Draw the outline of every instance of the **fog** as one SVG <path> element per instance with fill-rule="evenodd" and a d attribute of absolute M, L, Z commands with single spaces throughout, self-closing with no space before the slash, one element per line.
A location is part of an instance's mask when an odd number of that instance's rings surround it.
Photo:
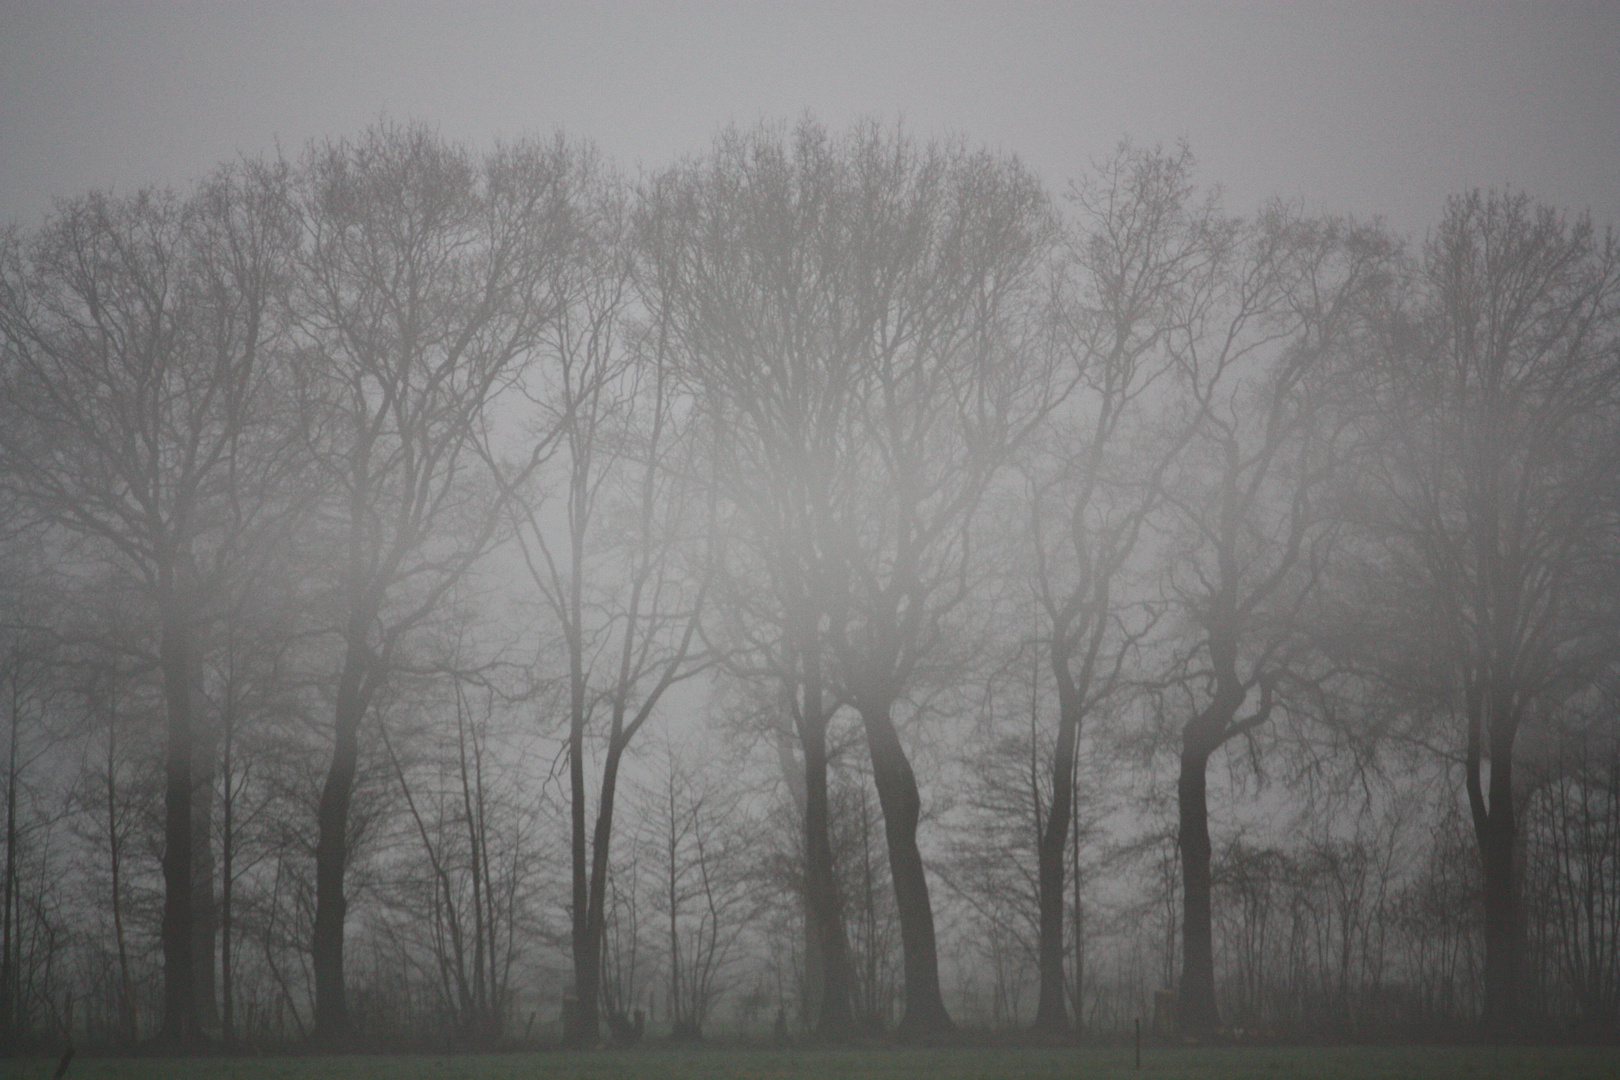
<path fill-rule="evenodd" d="M 0 486 L 6 844 L 0 1022 L 7 1046 L 342 1048 L 980 1040 L 1244 1040 L 1612 1039 L 1620 1022 L 1620 280 L 1617 19 L 1605 9 L 1244 9 L 746 8 L 247 10 L 9 5 L 0 38 Z"/>
<path fill-rule="evenodd" d="M 308 138 L 355 132 L 384 112 L 434 123 L 449 137 L 478 143 L 558 126 L 590 138 L 626 167 L 663 165 L 679 154 L 700 152 L 723 125 L 814 112 L 836 128 L 870 114 L 928 133 L 951 132 L 1022 155 L 1056 189 L 1127 135 L 1148 145 L 1186 138 L 1236 208 L 1250 209 L 1272 194 L 1306 201 L 1313 211 L 1383 215 L 1403 231 L 1427 227 L 1445 195 L 1478 187 L 1521 186 L 1556 205 L 1611 220 L 1620 209 L 1620 153 L 1611 134 L 1620 91 L 1611 60 L 1620 44 L 1620 22 L 1607 4 L 1377 6 L 1369 12 L 1327 4 L 1093 6 L 1085 10 L 966 3 L 866 5 L 567 5 L 403 3 L 382 10 L 294 2 L 266 7 L 138 2 L 116 5 L 6 2 L 0 14 L 0 218 L 34 226 L 56 196 L 96 188 L 179 183 L 234 155 L 298 149 Z"/>

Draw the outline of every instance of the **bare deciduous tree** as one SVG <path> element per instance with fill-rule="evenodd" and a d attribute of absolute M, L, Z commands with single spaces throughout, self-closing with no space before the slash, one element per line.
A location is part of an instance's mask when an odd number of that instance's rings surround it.
<path fill-rule="evenodd" d="M 1515 744 L 1521 728 L 1577 686 L 1590 683 L 1608 644 L 1600 601 L 1613 589 L 1613 570 L 1599 553 L 1613 550 L 1613 486 L 1620 404 L 1620 247 L 1583 218 L 1573 222 L 1522 194 L 1475 194 L 1453 198 L 1424 252 L 1416 310 L 1391 319 L 1373 394 L 1388 423 L 1380 430 L 1389 447 L 1372 524 L 1387 546 L 1392 608 L 1408 614 L 1399 641 L 1429 664 L 1431 698 L 1459 724 L 1465 785 L 1484 876 L 1486 1028 L 1495 1033 L 1511 1032 L 1520 1021 L 1523 924 L 1517 865 L 1519 846 L 1514 774 Z"/>
<path fill-rule="evenodd" d="M 1215 224 L 1214 269 L 1173 336 L 1179 375 L 1196 428 L 1165 480 L 1176 535 L 1164 590 L 1186 636 L 1175 657 L 1172 682 L 1190 716 L 1181 727 L 1178 836 L 1183 876 L 1183 969 L 1178 1010 L 1183 1029 L 1207 1033 L 1220 1025 L 1215 996 L 1207 771 L 1212 754 L 1235 739 L 1250 736 L 1270 719 L 1281 688 L 1300 675 L 1308 651 L 1302 616 L 1325 572 L 1335 530 L 1333 514 L 1326 512 L 1326 485 L 1344 461 L 1347 422 L 1332 410 L 1333 361 L 1345 353 L 1370 289 L 1382 282 L 1390 247 L 1376 232 L 1339 223 L 1304 222 L 1274 205 L 1251 226 Z M 1251 712 L 1239 715 L 1257 693 Z"/>
<path fill-rule="evenodd" d="M 313 147 L 298 174 L 297 210 L 302 236 L 289 311 L 298 328 L 310 443 L 329 484 L 335 599 L 330 628 L 341 643 L 331 757 L 318 809 L 317 906 L 313 935 L 317 1030 L 323 1038 L 343 1037 L 350 1029 L 343 974 L 344 883 L 361 723 L 405 640 L 435 616 L 443 599 L 501 532 L 503 483 L 479 472 L 496 457 L 489 443 L 492 401 L 513 381 L 561 309 L 555 278 L 574 255 L 571 186 L 577 152 L 560 139 L 501 148 L 478 160 L 419 125 L 382 125 L 358 139 Z"/>
<path fill-rule="evenodd" d="M 121 200 L 97 193 L 65 203 L 29 242 L 8 242 L 0 294 L 0 334 L 4 334 L 7 417 L 0 436 L 8 465 L 3 481 L 56 526 L 83 539 L 141 583 L 152 609 L 167 710 L 164 952 L 166 996 L 163 1031 L 169 1038 L 189 1040 L 201 1033 L 194 935 L 193 737 L 199 721 L 196 681 L 199 644 L 210 596 L 229 569 L 239 530 L 251 524 L 232 512 L 232 498 L 255 486 L 275 464 L 281 436 L 270 420 L 276 378 L 273 303 L 285 270 L 290 235 L 281 169 L 246 164 L 214 174 L 189 200 L 151 190 Z"/>
<path fill-rule="evenodd" d="M 703 603 L 704 502 L 694 480 L 684 417 L 665 348 L 666 324 L 656 310 L 639 327 L 634 322 L 628 207 L 617 179 L 603 172 L 592 177 L 583 252 L 565 286 L 565 306 L 546 341 L 548 374 L 534 398 L 543 439 L 556 433 L 555 468 L 542 475 L 524 506 L 517 534 L 531 578 L 560 631 L 566 664 L 572 872 L 571 939 L 575 984 L 565 1039 L 574 1046 L 595 1045 L 603 989 L 603 942 L 610 885 L 610 854 L 619 774 L 625 753 L 671 687 L 700 673 L 709 666 L 697 634 Z M 589 818 L 586 772 L 593 741 L 603 740 L 594 824 Z M 546 485 L 555 481 L 562 497 L 548 501 Z"/>
<path fill-rule="evenodd" d="M 733 782 L 686 759 L 669 739 L 664 748 L 663 783 L 641 795 L 644 857 L 658 881 L 653 907 L 667 922 L 668 1007 L 672 1041 L 701 1041 L 706 1019 L 726 987 L 725 974 L 736 961 L 740 939 L 747 926 L 752 891 L 744 871 L 750 838 L 738 804 L 741 792 Z"/>
<path fill-rule="evenodd" d="M 1057 688 L 1058 722 L 1050 769 L 1049 803 L 1038 817 L 1040 995 L 1034 1027 L 1056 1035 L 1069 1030 L 1064 980 L 1064 865 L 1075 796 L 1073 780 L 1082 725 L 1120 689 L 1126 662 L 1155 622 L 1155 611 L 1128 593 L 1126 576 L 1160 495 L 1162 476 L 1197 428 L 1192 418 L 1163 408 L 1177 354 L 1173 345 L 1179 327 L 1193 312 L 1217 260 L 1219 228 L 1208 205 L 1194 205 L 1190 153 L 1141 152 L 1125 146 L 1094 176 L 1074 185 L 1071 197 L 1080 215 L 1071 249 L 1069 293 L 1057 310 L 1054 331 L 1079 383 L 1030 471 L 1029 509 L 1036 598 L 1045 620 L 1050 666 Z"/>
<path fill-rule="evenodd" d="M 752 605 L 760 656 L 789 690 L 805 760 L 807 869 L 824 975 L 822 1030 L 844 1031 L 847 967 L 825 826 L 825 728 L 837 705 L 851 706 L 862 720 L 883 812 L 904 943 L 908 1032 L 950 1027 L 940 992 L 933 916 L 916 832 L 922 802 L 894 713 L 943 646 L 976 580 L 974 514 L 1007 455 L 1048 403 L 1049 385 L 1026 318 L 1054 232 L 1044 194 L 1017 162 L 955 146 L 927 146 L 869 124 L 838 140 L 808 120 L 786 137 L 770 128 L 724 134 L 710 156 L 664 177 L 652 193 L 663 211 L 661 286 L 688 378 L 708 419 L 719 489 L 738 515 L 771 602 Z"/>

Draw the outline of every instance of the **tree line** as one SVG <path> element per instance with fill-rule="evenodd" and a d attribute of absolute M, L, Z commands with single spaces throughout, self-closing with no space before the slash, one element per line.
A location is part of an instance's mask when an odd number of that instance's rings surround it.
<path fill-rule="evenodd" d="M 843 1040 L 877 1027 L 924 1039 L 966 1023 L 1028 1026 L 1042 1038 L 1122 1030 L 1146 1014 L 1164 1031 L 1366 1032 L 1480 1023 L 1494 1035 L 1572 1023 L 1611 1033 L 1620 1019 L 1620 253 L 1611 234 L 1514 191 L 1452 195 L 1422 242 L 1278 201 L 1236 217 L 1197 178 L 1190 152 L 1122 146 L 1054 196 L 1016 157 L 864 121 L 840 133 L 808 120 L 725 130 L 706 151 L 632 178 L 562 135 L 475 151 L 411 122 L 220 167 L 187 189 L 75 195 L 0 243 L 0 431 L 7 749 L 0 1029 L 12 1046 L 34 1037 L 334 1043 L 435 1030 L 481 1045 L 554 1033 L 570 1046 L 641 1037 L 652 1012 L 675 1038 L 697 1038 L 728 1001 L 735 1026 Z"/>

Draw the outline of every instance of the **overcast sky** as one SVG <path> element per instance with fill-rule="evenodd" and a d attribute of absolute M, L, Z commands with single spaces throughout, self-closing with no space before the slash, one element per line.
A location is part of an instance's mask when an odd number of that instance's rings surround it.
<path fill-rule="evenodd" d="M 1405 231 L 1435 220 L 1447 192 L 1510 184 L 1560 206 L 1620 224 L 1620 4 L 1341 3 L 1064 4 L 1018 3 L 373 3 L 0 0 L 0 220 L 36 225 L 55 197 L 107 186 L 125 192 L 151 182 L 184 185 L 220 159 L 300 148 L 309 138 L 356 132 L 381 115 L 428 120 L 449 137 L 475 143 L 562 126 L 631 168 L 701 150 L 724 124 L 813 113 L 837 128 L 863 113 L 903 121 L 919 133 L 953 133 L 1019 153 L 1056 189 L 1127 134 L 1140 144 L 1188 139 L 1205 180 L 1223 184 L 1232 210 L 1248 210 L 1270 193 L 1300 200 L 1311 210 L 1380 214 Z"/>

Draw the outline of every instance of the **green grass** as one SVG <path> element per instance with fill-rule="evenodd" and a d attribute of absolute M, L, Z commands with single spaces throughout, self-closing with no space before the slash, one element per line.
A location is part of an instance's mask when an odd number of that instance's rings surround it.
<path fill-rule="evenodd" d="M 795 1050 L 650 1050 L 621 1052 L 485 1055 L 150 1059 L 77 1058 L 68 1072 L 68 1080 L 444 1080 L 830 1080 L 1234 1080 L 1353 1080 L 1615 1080 L 1620 1077 L 1620 1048 L 1357 1047 L 1347 1048 L 1144 1049 L 1142 1069 L 1133 1068 L 1130 1050 L 972 1049 Z M 37 1057 L 0 1062 L 0 1079 L 49 1080 L 56 1060 Z"/>

